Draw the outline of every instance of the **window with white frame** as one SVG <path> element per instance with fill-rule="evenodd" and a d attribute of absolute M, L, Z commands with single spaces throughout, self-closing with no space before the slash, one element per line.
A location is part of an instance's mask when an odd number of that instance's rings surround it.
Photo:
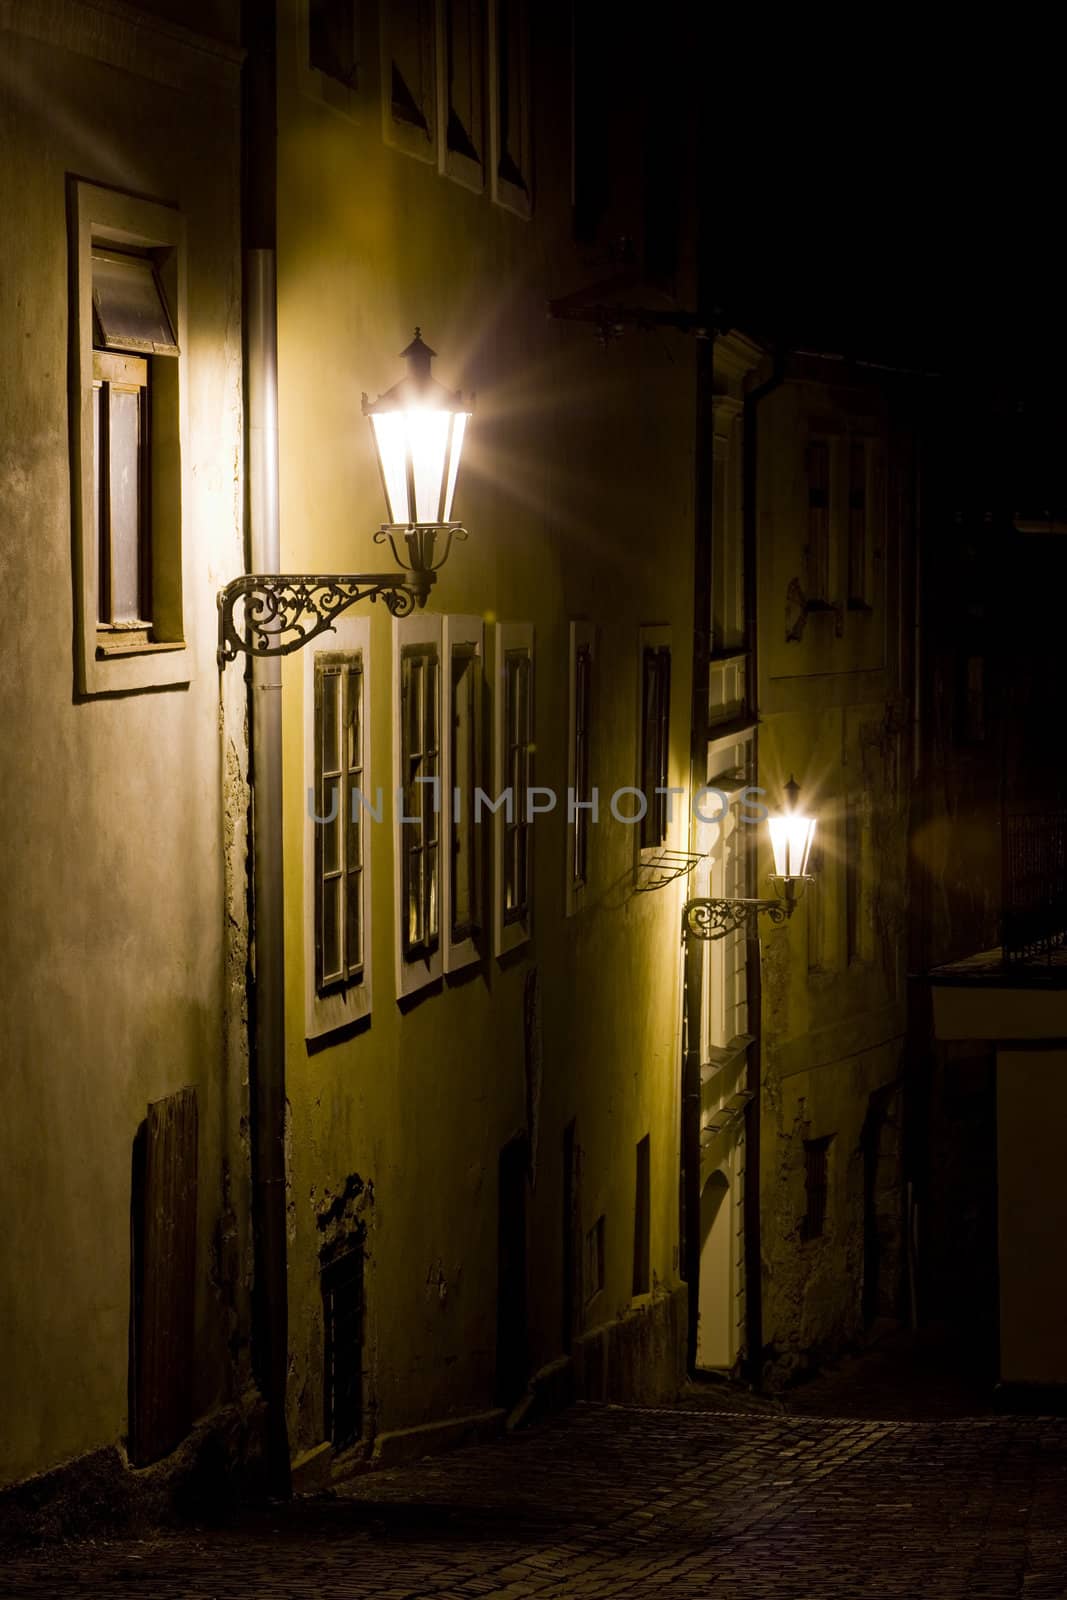
<path fill-rule="evenodd" d="M 457 971 L 482 957 L 483 883 L 477 791 L 481 788 L 483 627 L 480 617 L 424 615 L 394 621 L 394 739 L 396 962 L 398 999 L 416 992 L 447 972 Z"/>
<path fill-rule="evenodd" d="M 456 971 L 479 959 L 483 912 L 481 830 L 475 806 L 476 791 L 482 787 L 482 621 L 477 617 L 447 616 L 443 619 L 447 681 L 446 686 L 449 730 L 446 751 L 444 801 L 449 845 L 445 861 L 445 971 Z"/>
<path fill-rule="evenodd" d="M 400 861 L 402 918 L 401 949 L 404 963 L 429 963 L 440 949 L 440 826 L 441 804 L 440 683 L 440 649 L 435 640 L 401 645 L 400 655 L 401 722 L 400 727 L 402 804 Z"/>
<path fill-rule="evenodd" d="M 183 322 L 184 222 L 173 209 L 78 181 L 71 183 L 71 240 L 74 293 L 70 322 L 72 361 L 73 494 L 78 678 L 81 692 L 119 691 L 188 682 L 190 673 L 185 657 L 181 511 L 182 362 L 179 348 Z"/>
<path fill-rule="evenodd" d="M 485 120 L 484 97 L 485 59 L 485 0 L 438 0 L 438 25 L 437 48 L 439 128 L 439 171 L 470 188 L 481 192 L 485 183 Z"/>
<path fill-rule="evenodd" d="M 640 713 L 639 786 L 646 804 L 639 826 L 640 849 L 652 852 L 666 844 L 671 816 L 671 796 L 667 793 L 669 769 L 671 652 L 669 629 L 641 629 L 640 652 Z"/>
<path fill-rule="evenodd" d="M 588 622 L 570 622 L 568 717 L 568 771 L 565 897 L 566 915 L 573 915 L 581 907 L 588 879 L 592 821 L 592 762 L 591 733 L 595 628 Z"/>
<path fill-rule="evenodd" d="M 383 133 L 388 145 L 436 164 L 438 160 L 437 66 L 436 61 L 438 30 L 434 0 L 392 0 L 380 9 L 381 67 Z"/>
<path fill-rule="evenodd" d="M 494 857 L 496 866 L 494 888 L 494 954 L 501 955 L 525 942 L 530 936 L 532 921 L 532 833 L 528 808 L 529 792 L 533 779 L 534 682 L 533 625 L 526 622 L 496 625 L 494 717 Z"/>
<path fill-rule="evenodd" d="M 530 81 L 530 0 L 489 0 L 491 196 L 495 202 L 526 219 L 532 215 L 532 147 Z"/>
<path fill-rule="evenodd" d="M 304 652 L 305 749 L 304 764 L 306 805 L 304 866 L 305 1034 L 311 1039 L 365 1017 L 370 1012 L 370 825 L 382 819 L 382 796 L 371 789 L 368 765 L 369 623 L 365 618 L 343 617 L 336 622 L 330 649 Z"/>

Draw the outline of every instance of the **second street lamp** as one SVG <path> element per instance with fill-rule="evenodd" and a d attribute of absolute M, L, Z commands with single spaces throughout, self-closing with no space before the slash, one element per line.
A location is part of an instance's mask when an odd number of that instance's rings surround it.
<path fill-rule="evenodd" d="M 451 513 L 471 403 L 461 393 L 448 390 L 430 375 L 433 354 L 416 327 L 414 339 L 402 354 L 408 363 L 408 374 L 373 404 L 363 395 L 363 410 L 371 422 L 390 519 L 373 535 L 376 543 L 388 540 L 400 572 L 329 574 L 242 574 L 219 592 L 219 669 L 239 655 L 272 656 L 292 653 L 332 627 L 335 618 L 362 600 L 382 600 L 393 616 L 403 616 L 424 605 L 437 573 L 448 557 L 453 538 L 466 538 L 466 531 Z"/>
<path fill-rule="evenodd" d="M 683 937 L 710 940 L 721 938 L 766 913 L 774 923 L 782 924 L 791 916 L 804 887 L 812 879 L 807 870 L 817 822 L 799 810 L 799 785 L 791 777 L 785 788 L 786 802 L 782 812 L 768 819 L 774 867 L 771 880 L 776 892 L 775 898 L 695 898 L 686 903 L 683 912 Z"/>

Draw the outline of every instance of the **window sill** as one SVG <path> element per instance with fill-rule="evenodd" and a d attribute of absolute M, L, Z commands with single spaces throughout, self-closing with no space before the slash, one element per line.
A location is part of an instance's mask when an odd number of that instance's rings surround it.
<path fill-rule="evenodd" d="M 130 631 L 116 630 L 98 630 L 96 638 L 96 660 L 103 660 L 119 657 L 127 657 L 177 651 L 186 649 L 185 641 L 156 641 L 146 638 L 144 630 Z"/>

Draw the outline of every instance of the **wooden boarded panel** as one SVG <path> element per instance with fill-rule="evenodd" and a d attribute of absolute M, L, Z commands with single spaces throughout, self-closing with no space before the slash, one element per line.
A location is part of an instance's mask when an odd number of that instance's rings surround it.
<path fill-rule="evenodd" d="M 185 1088 L 149 1106 L 134 1148 L 133 1232 L 130 1400 L 130 1455 L 135 1464 L 143 1465 L 167 1455 L 188 1434 L 193 1418 L 192 1392 L 196 1254 L 197 1187 L 197 1102 L 194 1088 Z"/>

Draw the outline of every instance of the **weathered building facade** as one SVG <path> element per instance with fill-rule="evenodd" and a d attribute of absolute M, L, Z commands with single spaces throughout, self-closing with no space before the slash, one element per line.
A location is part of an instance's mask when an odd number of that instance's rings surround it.
<path fill-rule="evenodd" d="M 916 480 L 913 409 L 853 365 L 785 355 L 778 360 L 733 332 L 716 341 L 715 460 L 706 782 L 731 795 L 752 784 L 773 813 L 792 777 L 817 825 L 811 883 L 786 922 L 756 917 L 705 947 L 701 977 L 701 1114 L 699 1316 L 694 1355 L 697 1368 L 731 1371 L 741 1363 L 757 1381 L 788 1382 L 900 1314 L 902 1285 L 901 1082 L 905 1027 L 904 940 L 913 664 L 907 622 L 911 608 Z M 693 892 L 728 897 L 772 895 L 770 850 L 751 803 L 740 797 L 724 820 L 699 830 Z"/>
<path fill-rule="evenodd" d="M 568 6 L 362 7 L 359 36 L 317 35 L 306 6 L 279 8 L 278 291 L 282 568 L 323 572 L 381 565 L 370 535 L 384 513 L 370 429 L 360 414 L 360 390 L 387 390 L 416 323 L 438 354 L 434 377 L 476 395 L 456 505 L 471 535 L 455 545 L 423 615 L 395 622 L 377 608 L 285 665 L 286 1073 L 289 1104 L 290 1443 L 298 1458 L 328 1442 L 388 1454 L 498 1425 L 537 1381 L 591 1395 L 668 1393 L 680 1381 L 684 1300 L 678 1252 L 678 1070 L 681 1006 L 678 883 L 649 893 L 661 847 L 685 846 L 692 607 L 693 339 L 682 333 L 598 343 L 591 328 L 547 316 L 549 302 L 618 272 L 612 249 L 625 220 L 639 224 L 631 246 L 642 268 L 640 173 L 621 191 L 597 188 L 614 168 L 581 134 L 592 56 L 573 57 Z M 345 993 L 322 982 L 314 822 L 308 813 L 323 675 L 358 666 L 364 793 L 385 798 L 381 821 L 363 811 L 360 931 L 366 954 Z M 416 750 L 463 808 L 516 782 L 538 785 L 545 810 L 519 840 L 502 815 L 436 816 L 430 907 L 412 907 L 410 873 L 422 826 L 399 820 Z M 647 758 L 678 794 L 659 833 L 617 820 L 612 795 L 647 784 Z M 347 1376 L 335 1366 L 339 1274 L 348 1273 L 347 1304 L 360 1325 Z M 599 794 L 599 816 L 566 813 L 576 782 Z M 560 110 L 575 97 L 578 144 Z M 512 700 L 517 669 L 529 700 Z M 653 669 L 661 699 L 646 701 Z"/>
<path fill-rule="evenodd" d="M 3 562 L 10 606 L 1 679 L 3 872 L 12 913 L 4 920 L 3 1189 L 0 1482 L 7 1484 L 126 1441 L 137 1465 L 167 1454 L 198 1418 L 239 1397 L 249 1381 L 250 1241 L 247 1124 L 244 691 L 216 677 L 214 593 L 243 564 L 241 314 L 238 214 L 240 57 L 236 6 L 180 6 L 181 26 L 151 9 L 5 4 L 0 10 L 0 82 L 4 376 L 0 381 Z"/>
<path fill-rule="evenodd" d="M 0 246 L 19 315 L 6 321 L 5 550 L 19 603 L 1 692 L 8 726 L 32 729 L 25 760 L 4 763 L 7 877 L 27 915 L 6 930 L 13 1096 L 5 1279 L 5 1484 L 123 1442 L 135 1467 L 166 1458 L 200 1420 L 256 1390 L 266 1399 L 275 1486 L 454 1443 L 571 1397 L 656 1399 L 678 1389 L 687 1366 L 785 1380 L 899 1309 L 899 1061 L 904 1029 L 902 902 L 910 743 L 913 460 L 909 424 L 876 383 L 715 328 L 708 232 L 699 248 L 697 101 L 673 94 L 667 33 L 641 61 L 571 5 L 317 3 L 239 8 L 65 4 L 1 6 L 6 211 L 26 215 Z M 373 535 L 388 515 L 364 402 L 401 377 L 401 352 L 474 400 L 455 504 L 464 522 L 422 610 L 358 605 L 283 661 L 215 661 L 215 595 L 256 564 L 299 576 L 382 572 L 393 556 Z M 679 935 L 691 897 L 760 895 L 770 866 L 764 831 L 745 820 L 747 788 L 776 810 L 792 774 L 820 825 L 815 880 L 789 921 L 693 948 Z M 702 785 L 727 797 L 718 819 L 694 807 Z"/>

